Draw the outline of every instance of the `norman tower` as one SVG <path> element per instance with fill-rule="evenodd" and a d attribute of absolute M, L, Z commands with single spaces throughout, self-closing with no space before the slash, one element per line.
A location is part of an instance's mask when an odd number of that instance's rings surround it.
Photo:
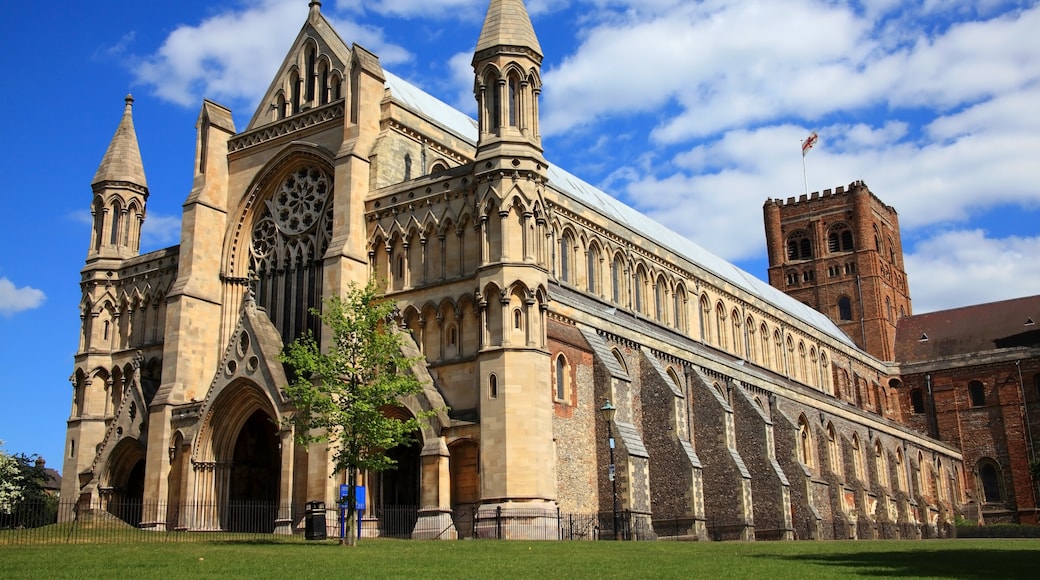
<path fill-rule="evenodd" d="M 769 281 L 771 285 L 828 316 L 863 349 L 881 360 L 894 361 L 894 345 L 897 320 L 912 313 L 903 257 L 897 212 L 874 195 L 863 182 L 854 182 L 846 188 L 842 187 L 786 200 L 766 200 L 764 215 L 769 264 Z"/>

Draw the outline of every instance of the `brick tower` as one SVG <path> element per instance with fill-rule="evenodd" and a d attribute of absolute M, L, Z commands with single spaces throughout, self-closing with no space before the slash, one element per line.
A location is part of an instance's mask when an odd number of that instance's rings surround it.
<path fill-rule="evenodd" d="M 768 199 L 763 208 L 769 263 L 769 281 L 771 285 L 828 316 L 862 348 L 881 360 L 893 360 L 897 318 L 911 315 L 911 303 L 904 265 L 897 211 L 874 195 L 863 182 L 857 181 L 848 186 L 800 196 L 797 201 L 792 196 L 787 201 Z"/>

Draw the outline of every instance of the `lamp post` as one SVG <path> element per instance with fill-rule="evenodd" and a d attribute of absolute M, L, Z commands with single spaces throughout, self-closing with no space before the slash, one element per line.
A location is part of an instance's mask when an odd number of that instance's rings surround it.
<path fill-rule="evenodd" d="M 609 457 L 610 461 L 608 474 L 612 489 L 612 501 L 613 531 L 615 540 L 622 540 L 619 532 L 618 501 L 614 449 L 615 444 L 612 432 L 612 423 L 617 410 L 608 399 L 600 410 L 602 416 L 606 424 L 608 437 Z"/>

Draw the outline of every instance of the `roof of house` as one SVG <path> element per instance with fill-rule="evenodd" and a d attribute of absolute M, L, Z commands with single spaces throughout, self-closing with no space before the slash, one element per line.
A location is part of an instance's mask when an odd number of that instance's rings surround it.
<path fill-rule="evenodd" d="M 1019 346 L 1040 346 L 1040 299 L 1039 295 L 904 317 L 898 321 L 896 337 L 896 361 L 903 363 L 922 362 L 941 358 Z"/>
<path fill-rule="evenodd" d="M 855 343 L 824 314 L 794 299 L 751 274 L 706 250 L 694 242 L 656 222 L 608 194 L 550 162 L 548 177 L 551 185 L 561 193 L 627 228 L 634 239 L 641 237 L 683 257 L 707 271 L 817 329 L 847 346 L 855 348 Z M 400 104 L 440 125 L 475 146 L 478 139 L 478 126 L 475 120 L 410 83 L 386 71 L 386 86 Z"/>

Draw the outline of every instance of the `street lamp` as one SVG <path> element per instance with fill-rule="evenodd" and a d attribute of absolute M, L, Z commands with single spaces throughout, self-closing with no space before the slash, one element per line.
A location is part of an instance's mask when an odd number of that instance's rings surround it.
<path fill-rule="evenodd" d="M 608 437 L 609 457 L 610 461 L 608 474 L 612 489 L 612 499 L 613 531 L 615 540 L 620 540 L 618 510 L 618 501 L 614 450 L 615 444 L 612 432 L 612 425 L 617 409 L 612 405 L 608 399 L 600 410 L 602 416 L 606 424 Z"/>

